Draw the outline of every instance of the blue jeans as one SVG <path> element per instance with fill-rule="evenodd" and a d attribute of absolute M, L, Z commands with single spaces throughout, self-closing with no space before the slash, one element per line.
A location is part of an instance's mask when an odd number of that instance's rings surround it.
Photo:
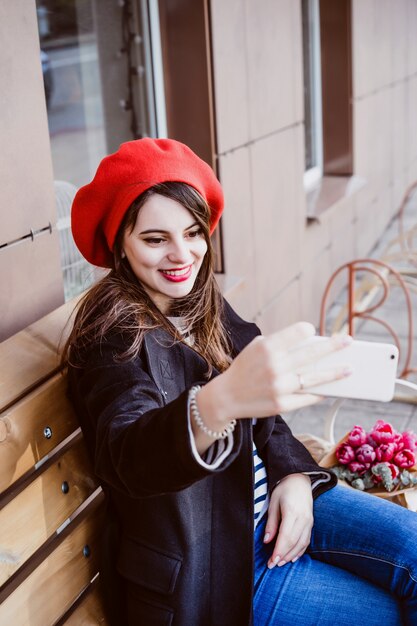
<path fill-rule="evenodd" d="M 375 496 L 338 486 L 319 496 L 314 503 L 314 525 L 309 550 L 298 561 L 268 570 L 267 564 L 274 542 L 267 546 L 263 543 L 266 515 L 255 532 L 254 626 L 382 626 L 417 625 L 417 514 Z"/>

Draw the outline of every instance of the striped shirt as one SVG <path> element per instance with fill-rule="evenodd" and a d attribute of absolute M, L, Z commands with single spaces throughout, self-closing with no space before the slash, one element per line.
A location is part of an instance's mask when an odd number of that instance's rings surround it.
<path fill-rule="evenodd" d="M 269 503 L 269 498 L 267 480 L 267 475 L 264 463 L 259 456 L 254 441 L 253 444 L 253 453 L 254 475 L 254 526 L 255 528 L 267 510 Z"/>

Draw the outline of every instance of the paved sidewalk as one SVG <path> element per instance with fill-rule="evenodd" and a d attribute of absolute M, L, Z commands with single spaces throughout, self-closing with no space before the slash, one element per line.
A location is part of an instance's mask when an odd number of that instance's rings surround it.
<path fill-rule="evenodd" d="M 377 419 L 383 419 L 392 423 L 394 427 L 400 430 L 412 429 L 417 433 L 417 404 L 394 401 L 387 403 L 363 401 L 345 400 L 340 409 L 336 420 L 335 431 L 336 441 L 356 424 L 360 424 L 369 429 Z M 286 420 L 295 434 L 308 433 L 324 437 L 324 417 L 334 400 L 327 399 L 318 405 L 293 412 L 284 416 Z M 405 300 L 399 289 L 391 289 L 390 295 L 383 307 L 375 312 L 375 316 L 389 322 L 399 337 L 402 350 L 405 351 L 407 346 L 406 339 L 408 330 Z M 355 338 L 392 343 L 392 337 L 383 326 L 370 321 L 358 323 Z M 378 259 L 391 241 L 399 234 L 399 224 L 396 217 L 389 225 L 372 252 L 370 256 Z M 405 231 L 417 224 L 417 193 L 407 207 L 404 223 Z M 329 311 L 328 319 L 334 319 L 340 311 L 340 307 L 346 303 L 346 291 L 343 291 Z M 417 367 L 417 333 L 414 329 L 413 352 L 411 362 L 411 367 Z M 413 311 L 417 311 L 417 294 L 410 293 L 413 307 Z M 409 377 L 410 381 L 417 382 L 417 374 Z M 392 263 L 394 267 L 405 266 L 405 263 Z M 417 316 L 414 315 L 414 327 L 417 328 Z M 408 393 L 413 396 L 411 389 Z M 401 396 L 405 393 L 401 390 Z"/>

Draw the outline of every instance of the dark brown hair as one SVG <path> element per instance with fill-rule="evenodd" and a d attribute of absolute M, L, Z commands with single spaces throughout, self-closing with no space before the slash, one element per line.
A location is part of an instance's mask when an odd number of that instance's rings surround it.
<path fill-rule="evenodd" d="M 63 361 L 75 366 L 82 366 L 82 355 L 93 344 L 103 341 L 106 335 L 112 331 L 121 332 L 129 338 L 126 349 L 114 358 L 121 360 L 134 359 L 140 351 L 145 333 L 151 329 L 162 328 L 168 331 L 175 341 L 183 341 L 183 337 L 153 302 L 133 272 L 127 259 L 122 257 L 122 243 L 125 232 L 132 232 L 140 209 L 151 195 L 158 194 L 177 201 L 191 213 L 200 226 L 207 244 L 207 251 L 191 292 L 183 298 L 173 299 L 168 315 L 183 317 L 185 325 L 193 337 L 193 349 L 207 360 L 209 377 L 214 367 L 223 372 L 231 362 L 229 341 L 222 322 L 223 312 L 223 301 L 213 272 L 213 251 L 209 231 L 210 210 L 206 202 L 195 189 L 184 183 L 166 182 L 154 186 L 139 196 L 128 209 L 117 234 L 114 246 L 114 265 L 110 272 L 86 293 L 77 305 L 74 325 L 63 351 Z"/>

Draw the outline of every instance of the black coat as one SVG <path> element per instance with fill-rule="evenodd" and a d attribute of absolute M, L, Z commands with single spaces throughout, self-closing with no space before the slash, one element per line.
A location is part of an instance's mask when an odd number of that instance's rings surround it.
<path fill-rule="evenodd" d="M 259 420 L 254 428 L 250 420 L 237 420 L 232 452 L 217 470 L 209 471 L 195 460 L 191 449 L 187 418 L 187 394 L 192 385 L 205 382 L 206 363 L 193 349 L 181 343 L 174 344 L 164 330 L 147 332 L 140 356 L 128 362 L 116 363 L 114 355 L 123 345 L 123 338 L 117 334 L 90 350 L 84 369 L 69 368 L 70 394 L 80 418 L 86 439 L 94 458 L 96 472 L 107 489 L 121 527 L 121 538 L 117 566 L 119 573 L 130 582 L 136 597 L 134 624 L 146 626 L 157 625 L 194 626 L 244 626 L 251 623 L 253 574 L 253 471 L 252 436 L 266 466 L 270 488 L 287 474 L 320 470 L 304 446 L 294 438 L 285 422 L 279 416 Z M 225 322 L 236 354 L 260 332 L 256 325 L 245 322 L 226 304 Z M 320 485 L 314 496 L 335 484 L 333 476 L 329 482 Z"/>

